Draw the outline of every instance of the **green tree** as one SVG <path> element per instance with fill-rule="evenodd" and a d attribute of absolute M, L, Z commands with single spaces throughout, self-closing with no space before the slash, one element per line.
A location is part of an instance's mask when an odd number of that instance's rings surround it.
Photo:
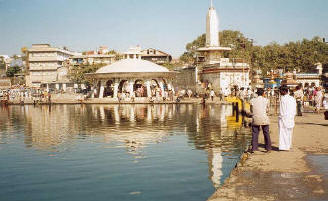
<path fill-rule="evenodd" d="M 87 65 L 82 64 L 78 66 L 75 66 L 71 67 L 69 75 L 70 80 L 74 82 L 74 83 L 81 84 L 86 84 L 90 83 L 90 80 L 87 79 L 85 75 L 85 74 L 89 73 L 93 73 L 95 72 L 102 67 L 106 65 L 104 64 L 96 64 L 92 65 L 86 64 Z"/>
<path fill-rule="evenodd" d="M 6 76 L 9 77 L 14 77 L 14 75 L 20 72 L 21 72 L 21 68 L 18 66 L 12 66 L 14 67 L 10 67 L 7 69 Z"/>
<path fill-rule="evenodd" d="M 311 40 L 305 39 L 301 41 L 291 42 L 281 45 L 275 42 L 273 42 L 265 46 L 254 46 L 253 41 L 247 38 L 239 31 L 225 30 L 220 33 L 220 45 L 226 47 L 231 47 L 232 50 L 224 53 L 224 57 L 231 58 L 242 58 L 245 62 L 250 63 L 251 66 L 256 69 L 261 69 L 264 74 L 268 71 L 276 69 L 283 69 L 286 71 L 292 71 L 295 69 L 305 72 L 312 72 L 315 70 L 314 65 L 319 62 L 324 65 L 328 65 L 328 44 L 322 41 L 321 37 L 315 37 Z M 206 42 L 206 35 L 205 33 L 186 45 L 186 51 L 180 58 L 180 60 L 186 63 L 194 63 L 196 56 L 196 50 L 200 47 L 204 47 Z"/>

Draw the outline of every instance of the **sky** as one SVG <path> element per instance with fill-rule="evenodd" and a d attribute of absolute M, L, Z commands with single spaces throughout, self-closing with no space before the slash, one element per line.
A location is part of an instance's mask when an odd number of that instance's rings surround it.
<path fill-rule="evenodd" d="M 8 55 L 19 54 L 22 46 L 30 47 L 35 43 L 48 43 L 59 48 L 65 46 L 74 51 L 96 50 L 99 46 L 104 45 L 121 52 L 139 44 L 143 48 L 156 48 L 178 57 L 185 51 L 186 44 L 192 41 L 205 32 L 207 11 L 211 0 L 0 0 L 0 54 Z M 274 41 L 282 44 L 287 42 L 300 40 L 304 38 L 311 39 L 315 36 L 328 37 L 328 0 L 213 0 L 220 19 L 220 30 L 237 30 L 242 32 L 246 37 L 254 40 L 256 45 L 265 45 Z"/>

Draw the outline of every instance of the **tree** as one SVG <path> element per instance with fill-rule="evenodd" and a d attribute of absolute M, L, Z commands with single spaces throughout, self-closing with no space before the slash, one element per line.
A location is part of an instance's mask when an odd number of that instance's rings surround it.
<path fill-rule="evenodd" d="M 9 67 L 6 73 L 6 76 L 9 77 L 15 77 L 13 76 L 21 71 L 21 68 L 18 66 L 12 66 L 14 67 Z"/>
<path fill-rule="evenodd" d="M 321 37 L 315 37 L 311 40 L 305 39 L 301 41 L 291 42 L 281 45 L 275 42 L 273 42 L 265 46 L 253 46 L 253 40 L 246 38 L 240 31 L 226 30 L 220 32 L 220 44 L 224 47 L 230 47 L 233 49 L 229 52 L 225 52 L 223 56 L 227 58 L 242 58 L 254 68 L 261 69 L 264 74 L 268 71 L 276 69 L 283 69 L 286 71 L 291 71 L 295 69 L 305 72 L 314 72 L 314 65 L 319 62 L 325 66 L 328 62 L 328 44 L 322 41 Z M 204 47 L 206 42 L 206 35 L 202 34 L 193 41 L 186 45 L 186 51 L 180 58 L 181 61 L 188 63 L 194 63 L 196 56 L 196 50 L 201 47 Z"/>
<path fill-rule="evenodd" d="M 104 64 L 96 64 L 92 65 L 86 64 L 87 65 L 82 64 L 78 66 L 75 66 L 71 67 L 69 75 L 70 80 L 75 83 L 80 84 L 85 84 L 90 83 L 90 79 L 89 81 L 85 76 L 85 74 L 89 73 L 93 73 L 95 72 L 102 67 L 106 65 Z"/>

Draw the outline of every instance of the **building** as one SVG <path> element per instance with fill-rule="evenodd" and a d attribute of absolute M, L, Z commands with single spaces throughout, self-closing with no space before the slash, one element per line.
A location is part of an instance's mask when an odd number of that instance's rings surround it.
<path fill-rule="evenodd" d="M 206 22 L 206 43 L 205 47 L 200 48 L 197 50 L 198 54 L 198 58 L 197 61 L 200 68 L 200 80 L 204 85 L 205 87 L 209 87 L 215 90 L 237 87 L 249 87 L 250 82 L 249 75 L 250 70 L 250 66 L 241 59 L 233 59 L 231 62 L 229 58 L 224 58 L 223 53 L 232 49 L 228 47 L 220 47 L 219 38 L 219 22 L 218 18 L 217 13 L 211 1 L 211 5 L 208 12 Z"/>
<path fill-rule="evenodd" d="M 69 82 L 68 77 L 67 79 L 69 58 L 78 54 L 61 48 L 52 47 L 48 44 L 33 44 L 31 48 L 28 49 L 28 69 L 29 75 L 26 76 L 26 82 L 27 86 L 32 87 L 41 87 L 41 85 L 48 87 L 54 87 L 57 89 L 61 89 L 66 90 L 66 86 Z"/>
<path fill-rule="evenodd" d="M 317 63 L 316 66 L 317 73 L 296 73 L 296 70 L 294 73 L 294 77 L 296 77 L 296 82 L 300 84 L 302 84 L 302 86 L 312 85 L 313 84 L 318 87 L 318 86 L 322 86 L 321 85 L 323 74 L 323 67 L 321 63 Z"/>
<path fill-rule="evenodd" d="M 166 68 L 149 61 L 141 59 L 140 47 L 130 48 L 125 54 L 123 59 L 112 64 L 101 68 L 95 73 L 88 74 L 86 75 L 94 81 L 93 87 L 95 88 L 93 97 L 100 98 L 113 98 L 114 100 L 118 100 L 119 96 L 126 93 L 135 94 L 136 99 L 143 99 L 152 97 L 154 91 L 160 91 L 162 96 L 164 97 L 165 91 L 173 90 L 172 82 L 176 75 L 176 72 L 171 72 Z"/>
<path fill-rule="evenodd" d="M 112 64 L 116 59 L 116 55 L 110 54 L 93 54 L 89 55 L 78 55 L 70 57 L 70 64 L 75 66 L 83 64 L 85 65 L 90 64 L 90 65 L 97 64 Z"/>
<path fill-rule="evenodd" d="M 0 55 L 0 63 L 4 64 L 4 70 L 7 71 L 10 66 L 11 61 L 12 63 L 13 58 L 12 58 L 7 55 Z"/>
<path fill-rule="evenodd" d="M 170 63 L 172 60 L 172 56 L 169 54 L 159 50 L 153 49 L 155 48 L 150 48 L 141 51 L 141 58 L 144 60 L 150 61 L 155 63 L 158 64 Z"/>

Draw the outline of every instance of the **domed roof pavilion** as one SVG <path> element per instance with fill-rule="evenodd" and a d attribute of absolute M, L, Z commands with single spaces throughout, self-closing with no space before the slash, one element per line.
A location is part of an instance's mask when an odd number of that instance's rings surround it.
<path fill-rule="evenodd" d="M 155 88 L 161 91 L 161 95 L 164 96 L 164 91 L 172 89 L 173 90 L 172 84 L 172 79 L 175 79 L 176 72 L 171 72 L 166 68 L 146 60 L 142 60 L 138 51 L 130 51 L 127 53 L 125 53 L 125 59 L 116 62 L 110 65 L 101 68 L 94 73 L 87 74 L 87 77 L 91 78 L 94 82 L 94 86 L 96 86 L 95 97 L 102 98 L 108 97 L 117 98 L 119 93 L 124 93 L 133 94 L 137 97 L 151 97 L 153 93 L 151 91 Z"/>

